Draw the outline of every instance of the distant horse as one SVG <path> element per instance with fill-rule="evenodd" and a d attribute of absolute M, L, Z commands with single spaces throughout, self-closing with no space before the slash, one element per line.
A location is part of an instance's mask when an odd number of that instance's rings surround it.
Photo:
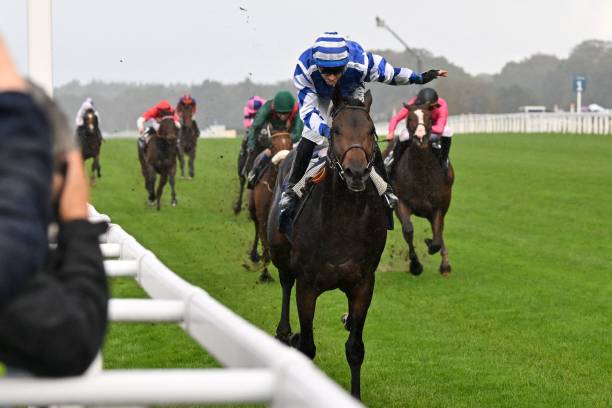
<path fill-rule="evenodd" d="M 392 184 L 399 199 L 396 213 L 402 224 L 403 235 L 409 247 L 410 271 L 413 275 L 419 275 L 423 269 L 414 248 L 413 239 L 414 228 L 410 218 L 412 214 L 429 220 L 434 238 L 425 240 L 429 254 L 434 254 L 440 250 L 442 259 L 439 269 L 440 273 L 446 276 L 452 271 L 448 259 L 448 251 L 445 245 L 443 237 L 444 218 L 450 206 L 454 171 L 450 163 L 448 171 L 441 167 L 439 157 L 434 151 L 431 145 L 431 111 L 425 107 L 417 106 L 409 106 L 409 115 L 406 121 L 410 137 L 408 146 L 396 165 L 396 173 L 392 180 Z"/>
<path fill-rule="evenodd" d="M 336 88 L 333 96 L 332 133 L 327 162 L 324 167 L 326 175 L 320 183 L 312 185 L 303 198 L 294 222 L 290 239 L 278 232 L 279 200 L 283 177 L 289 172 L 290 164 L 288 159 L 282 165 L 268 222 L 268 236 L 272 261 L 277 266 L 282 287 L 282 303 L 281 316 L 276 332 L 277 338 L 295 346 L 310 358 L 314 358 L 316 350 L 313 338 L 313 321 L 317 297 L 327 290 L 341 289 L 348 297 L 348 315 L 344 317 L 345 327 L 351 332 L 345 345 L 346 356 L 351 372 L 351 394 L 360 399 L 360 372 L 365 353 L 362 337 L 366 316 L 373 294 L 376 270 L 385 245 L 387 234 L 387 219 L 384 204 L 375 187 L 368 179 L 373 165 L 376 139 L 375 128 L 369 113 L 372 100 L 370 92 L 366 93 L 364 102 L 340 97 L 340 90 Z M 292 335 L 289 316 L 291 291 L 296 280 L 296 297 L 301 333 Z"/>
<path fill-rule="evenodd" d="M 288 132 L 280 131 L 271 133 L 271 149 L 272 157 L 270 165 L 264 170 L 258 183 L 249 193 L 249 210 L 251 219 L 254 223 L 255 229 L 255 237 L 251 252 L 251 259 L 254 260 L 258 258 L 257 253 L 257 248 L 258 236 L 261 241 L 263 252 L 262 250 L 263 265 L 259 280 L 263 282 L 272 280 L 267 268 L 270 261 L 270 255 L 267 234 L 268 215 L 270 208 L 279 168 L 279 166 L 292 148 L 292 143 L 291 136 Z"/>
<path fill-rule="evenodd" d="M 233 207 L 234 213 L 236 215 L 240 213 L 242 209 L 243 194 L 247 176 L 252 169 L 256 157 L 269 145 L 268 134 L 263 131 L 257 136 L 255 148 L 252 152 L 248 152 L 246 144 L 247 144 L 246 140 L 243 141 L 239 153 L 237 163 L 237 170 L 239 181 L 239 192 Z"/>
<path fill-rule="evenodd" d="M 96 185 L 96 175 L 101 178 L 101 168 L 99 158 L 102 141 L 102 135 L 98 123 L 98 118 L 93 109 L 88 109 L 84 112 L 83 119 L 83 125 L 77 129 L 78 138 L 81 146 L 83 159 L 85 160 L 91 158 L 93 159 L 91 169 L 90 181 L 92 185 Z"/>
<path fill-rule="evenodd" d="M 178 159 L 179 159 L 181 173 L 181 177 L 185 177 L 184 172 L 184 155 L 187 154 L 189 158 L 188 166 L 189 178 L 194 178 L 194 164 L 196 153 L 197 143 L 200 133 L 196 123 L 193 119 L 193 105 L 184 105 L 181 120 L 181 127 L 179 131 Z"/>
<path fill-rule="evenodd" d="M 138 147 L 138 151 L 141 168 L 145 181 L 145 186 L 148 193 L 148 199 L 150 205 L 156 204 L 157 210 L 160 210 L 160 201 L 165 185 L 169 178 L 171 189 L 171 205 L 174 207 L 177 203 L 175 189 L 176 159 L 177 153 L 177 129 L 172 116 L 166 116 L 160 121 L 159 128 L 156 133 L 152 136 L 144 150 Z M 156 193 L 155 191 L 155 183 L 158 173 L 160 177 Z"/>

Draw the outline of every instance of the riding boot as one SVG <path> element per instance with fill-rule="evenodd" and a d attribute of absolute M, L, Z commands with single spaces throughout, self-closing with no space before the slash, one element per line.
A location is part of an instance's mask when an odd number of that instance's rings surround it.
<path fill-rule="evenodd" d="M 373 164 L 376 171 L 383 179 L 387 183 L 387 187 L 385 191 L 382 196 L 386 206 L 386 210 L 387 220 L 388 225 L 387 228 L 392 231 L 394 227 L 393 210 L 397 204 L 398 200 L 397 196 L 393 192 L 387 172 L 385 168 L 383 159 L 380 150 L 377 145 L 375 145 L 374 160 Z"/>
<path fill-rule="evenodd" d="M 440 161 L 443 168 L 443 169 L 448 170 L 449 164 L 449 155 L 452 139 L 451 137 L 441 137 Z"/>
<path fill-rule="evenodd" d="M 316 144 L 308 139 L 302 138 L 297 147 L 295 156 L 287 185 L 284 187 L 279 204 L 280 209 L 279 232 L 286 233 L 290 231 L 297 204 L 299 198 L 293 189 L 296 183 L 298 183 L 305 173 L 313 153 Z"/>
<path fill-rule="evenodd" d="M 247 189 L 253 189 L 259 181 L 265 169 L 270 162 L 271 157 L 265 154 L 262 154 L 258 162 L 248 174 L 247 185 Z"/>

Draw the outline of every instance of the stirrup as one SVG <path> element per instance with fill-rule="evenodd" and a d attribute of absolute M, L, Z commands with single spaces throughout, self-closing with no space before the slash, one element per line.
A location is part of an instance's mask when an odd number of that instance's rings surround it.
<path fill-rule="evenodd" d="M 398 198 L 390 188 L 389 188 L 384 192 L 382 196 L 384 200 L 387 207 L 392 210 L 396 207 L 398 202 Z"/>

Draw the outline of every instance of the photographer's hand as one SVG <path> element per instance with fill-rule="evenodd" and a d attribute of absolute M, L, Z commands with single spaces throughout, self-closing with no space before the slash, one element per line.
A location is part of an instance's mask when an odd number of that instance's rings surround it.
<path fill-rule="evenodd" d="M 87 205 L 89 198 L 89 186 L 85 174 L 82 156 L 80 152 L 76 150 L 71 150 L 66 155 L 66 160 L 67 168 L 60 199 L 59 200 L 59 220 L 62 222 L 68 222 L 73 220 L 84 219 L 88 219 L 88 209 Z"/>

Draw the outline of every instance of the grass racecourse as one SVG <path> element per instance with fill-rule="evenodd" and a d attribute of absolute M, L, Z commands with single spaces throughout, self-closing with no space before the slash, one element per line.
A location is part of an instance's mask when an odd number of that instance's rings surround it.
<path fill-rule="evenodd" d="M 446 239 L 453 271 L 448 279 L 438 274 L 439 255 L 427 256 L 423 239 L 430 236 L 429 225 L 419 219 L 415 224 L 415 238 L 426 271 L 416 278 L 407 273 L 406 248 L 399 227 L 390 233 L 377 275 L 375 292 L 366 323 L 364 337 L 366 352 L 362 373 L 362 399 L 369 407 L 612 407 L 612 136 L 530 134 L 526 135 L 455 135 L 451 155 L 457 175 L 451 207 L 446 219 Z M 272 284 L 257 284 L 257 273 L 243 267 L 254 230 L 245 212 L 235 217 L 231 209 L 237 188 L 235 164 L 239 140 L 200 140 L 194 180 L 177 179 L 178 208 L 169 207 L 169 188 L 164 194 L 161 213 L 148 208 L 134 140 L 107 140 L 102 147 L 102 177 L 92 192 L 92 203 L 158 255 L 163 262 L 188 281 L 199 286 L 246 319 L 273 336 L 279 318 L 281 291 L 275 269 Z M 103 351 L 106 368 L 213 367 L 218 364 L 176 326 L 145 324 L 112 324 Z M 351 386 L 343 347 L 348 335 L 339 321 L 346 308 L 345 296 L 337 290 L 319 298 L 315 321 L 316 365 L 347 390 Z M 143 293 L 132 280 L 115 280 L 112 284 L 113 297 L 144 297 Z M 299 328 L 293 297 L 292 327 Z"/>

